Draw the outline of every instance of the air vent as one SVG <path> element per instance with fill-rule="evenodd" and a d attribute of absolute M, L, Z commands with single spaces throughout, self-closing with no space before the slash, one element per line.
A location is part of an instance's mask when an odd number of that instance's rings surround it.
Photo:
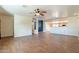
<path fill-rule="evenodd" d="M 22 7 L 26 8 L 28 6 L 26 5 L 22 5 Z"/>

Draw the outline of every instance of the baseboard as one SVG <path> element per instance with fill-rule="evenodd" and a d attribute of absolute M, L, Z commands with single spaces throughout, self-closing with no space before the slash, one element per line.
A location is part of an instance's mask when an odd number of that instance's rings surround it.
<path fill-rule="evenodd" d="M 1 39 L 6 38 L 11 38 L 15 36 L 4 36 L 6 37 L 1 37 Z"/>
<path fill-rule="evenodd" d="M 61 33 L 59 34 L 59 33 L 52 33 L 52 34 L 58 34 L 58 35 L 75 36 L 78 37 L 78 35 L 72 35 L 72 34 L 62 34 Z M 51 33 L 51 32 L 50 32 Z"/>

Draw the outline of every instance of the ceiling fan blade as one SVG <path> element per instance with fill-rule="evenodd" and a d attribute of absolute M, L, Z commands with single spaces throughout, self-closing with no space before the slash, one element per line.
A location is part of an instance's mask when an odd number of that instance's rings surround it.
<path fill-rule="evenodd" d="M 45 11 L 40 11 L 43 13 L 48 13 Z"/>
<path fill-rule="evenodd" d="M 44 16 L 44 14 L 42 13 L 39 14 L 42 16 Z"/>

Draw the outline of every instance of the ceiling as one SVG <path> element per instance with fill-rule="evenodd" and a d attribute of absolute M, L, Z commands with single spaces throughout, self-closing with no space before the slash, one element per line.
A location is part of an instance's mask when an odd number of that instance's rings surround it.
<path fill-rule="evenodd" d="M 34 16 L 34 13 L 33 13 L 35 9 L 39 8 L 40 9 L 46 11 L 47 11 L 47 12 L 44 17 L 47 19 L 53 19 L 63 17 L 67 17 L 77 15 L 79 15 L 79 5 L 2 5 L 0 9 L 0 12 L 6 13 L 14 15 L 16 14 L 20 15 L 33 16 Z M 3 9 L 3 10 L 2 11 L 2 9 Z"/>
<path fill-rule="evenodd" d="M 0 15 L 12 15 L 4 9 L 0 6 Z"/>

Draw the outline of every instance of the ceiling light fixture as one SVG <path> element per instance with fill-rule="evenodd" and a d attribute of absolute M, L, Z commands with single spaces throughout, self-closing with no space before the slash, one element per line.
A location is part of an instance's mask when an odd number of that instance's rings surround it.
<path fill-rule="evenodd" d="M 35 14 L 38 16 L 40 16 L 40 14 L 38 13 Z"/>

